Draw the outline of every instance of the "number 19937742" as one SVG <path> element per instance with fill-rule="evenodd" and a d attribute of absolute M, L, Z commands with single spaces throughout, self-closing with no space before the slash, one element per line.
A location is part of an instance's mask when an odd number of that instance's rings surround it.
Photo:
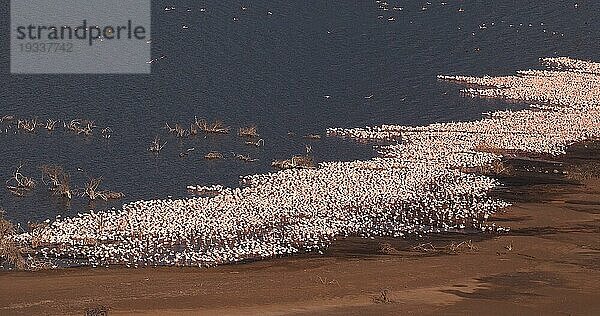
<path fill-rule="evenodd" d="M 73 51 L 73 43 L 55 43 L 51 42 L 47 43 L 41 42 L 36 42 L 34 43 L 19 43 L 18 48 L 19 52 L 28 53 L 69 53 Z"/>

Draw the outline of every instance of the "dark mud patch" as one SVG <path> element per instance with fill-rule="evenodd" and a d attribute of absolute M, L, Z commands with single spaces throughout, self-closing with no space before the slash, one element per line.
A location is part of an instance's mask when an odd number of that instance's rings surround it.
<path fill-rule="evenodd" d="M 513 216 L 507 217 L 491 216 L 488 221 L 499 223 L 509 223 L 522 222 L 533 219 L 532 218 L 532 216 Z"/>
<path fill-rule="evenodd" d="M 539 203 L 554 200 L 563 195 L 579 191 L 583 186 L 584 181 L 600 177 L 600 141 L 586 141 L 571 146 L 564 155 L 553 157 L 545 157 L 545 159 L 537 159 L 507 158 L 502 161 L 503 171 L 499 173 L 490 175 L 498 180 L 503 185 L 492 190 L 489 195 L 512 202 Z M 600 201 L 583 201 L 572 200 L 564 202 L 569 203 L 591 205 L 600 205 Z"/>
<path fill-rule="evenodd" d="M 537 236 L 558 234 L 579 233 L 586 233 L 593 234 L 600 233 L 600 224 L 597 222 L 588 222 L 584 223 L 576 223 L 572 225 L 558 226 L 533 227 L 512 229 L 507 235 L 510 236 Z"/>
<path fill-rule="evenodd" d="M 442 290 L 442 292 L 456 295 L 463 298 L 472 299 L 499 300 L 506 300 L 518 298 L 544 296 L 538 292 L 544 287 L 563 288 L 569 288 L 564 280 L 554 273 L 538 271 L 532 272 L 521 272 L 507 273 L 488 276 L 476 279 L 480 285 L 472 292 L 452 289 Z"/>

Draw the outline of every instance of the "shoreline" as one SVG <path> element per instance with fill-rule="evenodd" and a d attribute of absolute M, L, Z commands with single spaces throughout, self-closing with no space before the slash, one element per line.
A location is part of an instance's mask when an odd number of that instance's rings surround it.
<path fill-rule="evenodd" d="M 121 208 L 56 219 L 30 232 L 14 235 L 14 241 L 24 249 L 33 249 L 35 256 L 21 264 L 29 269 L 58 268 L 65 259 L 83 260 L 91 266 L 125 265 L 129 267 L 154 266 L 208 266 L 317 251 L 321 253 L 338 236 L 381 236 L 402 237 L 408 234 L 451 232 L 467 229 L 503 231 L 486 223 L 489 216 L 511 204 L 487 194 L 500 183 L 484 173 L 504 171 L 501 162 L 506 153 L 530 153 L 560 155 L 572 144 L 600 136 L 598 102 L 600 83 L 600 64 L 560 57 L 540 59 L 549 70 L 527 70 L 508 77 L 450 77 L 467 84 L 475 83 L 486 88 L 460 90 L 474 97 L 489 96 L 501 99 L 518 99 L 534 103 L 528 109 L 496 111 L 481 119 L 467 122 L 438 123 L 415 127 L 395 125 L 348 129 L 331 128 L 326 133 L 355 139 L 386 140 L 400 137 L 402 142 L 378 148 L 378 157 L 363 161 L 321 163 L 318 168 L 288 169 L 273 173 L 252 175 L 242 178 L 246 185 L 242 188 L 221 188 L 213 198 L 167 199 L 143 200 L 125 204 Z M 311 150 L 307 147 L 307 159 Z"/>
<path fill-rule="evenodd" d="M 506 181 L 512 179 L 514 183 L 493 193 L 515 202 L 511 207 L 495 214 L 489 222 L 510 227 L 510 231 L 500 234 L 441 234 L 405 239 L 367 239 L 351 238 L 337 241 L 322 255 L 304 255 L 208 268 L 165 267 L 136 269 L 114 268 L 78 268 L 25 272 L 0 271 L 0 314 L 80 314 L 88 309 L 104 305 L 111 315 L 138 313 L 151 315 L 210 314 L 329 314 L 333 315 L 374 313 L 383 314 L 513 314 L 590 315 L 600 309 L 600 290 L 595 282 L 600 278 L 600 182 L 600 143 L 588 142 L 571 147 L 567 154 L 555 158 L 561 162 L 560 173 L 553 173 L 557 165 L 536 161 L 507 161 L 512 172 L 503 176 Z M 452 254 L 447 248 L 470 240 L 470 246 L 459 246 Z M 381 243 L 388 243 L 387 254 L 381 251 Z M 525 178 L 530 180 L 528 184 L 518 184 Z"/>

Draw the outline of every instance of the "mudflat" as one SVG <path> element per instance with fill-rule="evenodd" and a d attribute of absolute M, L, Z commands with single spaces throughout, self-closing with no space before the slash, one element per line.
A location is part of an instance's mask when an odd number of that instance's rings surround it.
<path fill-rule="evenodd" d="M 0 271 L 0 315 L 84 314 L 106 310 L 109 315 L 131 314 L 168 315 L 204 314 L 209 315 L 268 315 L 291 314 L 360 315 L 368 314 L 387 315 L 600 315 L 600 188 L 599 171 L 600 151 L 597 143 L 577 145 L 566 155 L 553 162 L 546 159 L 515 159 L 506 161 L 507 173 L 498 176 L 509 185 L 495 193 L 515 204 L 492 218 L 491 222 L 511 229 L 506 233 L 464 233 L 433 235 L 403 239 L 373 239 L 349 238 L 338 241 L 322 255 L 313 254 L 210 268 L 188 268 L 166 267 L 137 269 L 113 268 L 77 268 L 31 272 Z"/>

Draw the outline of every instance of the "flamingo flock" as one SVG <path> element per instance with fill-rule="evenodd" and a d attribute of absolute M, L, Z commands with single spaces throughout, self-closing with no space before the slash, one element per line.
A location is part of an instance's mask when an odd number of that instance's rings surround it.
<path fill-rule="evenodd" d="M 211 196 L 189 198 L 139 201 L 123 205 L 121 209 L 87 213 L 69 218 L 58 218 L 31 232 L 18 235 L 18 241 L 31 246 L 38 257 L 46 258 L 54 264 L 71 260 L 91 266 L 122 265 L 133 267 L 161 265 L 194 266 L 207 266 L 282 256 L 303 252 L 321 252 L 336 238 L 353 235 L 371 238 L 378 236 L 402 237 L 406 235 L 463 230 L 496 231 L 505 229 L 487 223 L 488 216 L 510 204 L 487 195 L 489 190 L 500 185 L 495 179 L 479 174 L 462 172 L 463 168 L 487 166 L 503 158 L 502 151 L 521 151 L 559 155 L 571 144 L 600 136 L 600 64 L 564 58 L 542 59 L 548 70 L 530 70 L 506 77 L 486 77 L 440 76 L 440 80 L 450 80 L 479 87 L 464 89 L 466 95 L 520 100 L 535 103 L 531 108 L 520 111 L 502 111 L 491 113 L 477 121 L 434 124 L 418 127 L 388 125 L 353 129 L 328 129 L 328 135 L 355 139 L 392 141 L 392 145 L 379 147 L 379 156 L 367 161 L 339 162 L 324 162 L 314 169 L 294 169 L 243 177 L 241 188 L 210 187 Z"/>

